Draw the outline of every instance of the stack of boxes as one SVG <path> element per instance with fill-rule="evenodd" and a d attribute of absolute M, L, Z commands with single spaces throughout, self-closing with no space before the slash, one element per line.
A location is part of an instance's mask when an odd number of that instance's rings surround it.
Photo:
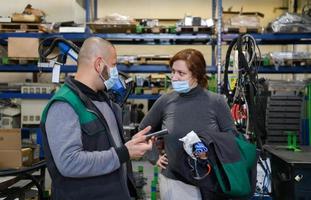
<path fill-rule="evenodd" d="M 5 169 L 18 169 L 22 167 L 30 166 L 35 163 L 39 162 L 39 152 L 40 148 L 39 145 L 27 145 L 27 147 L 23 148 L 22 143 L 21 130 L 19 129 L 0 129 L 0 170 Z"/>

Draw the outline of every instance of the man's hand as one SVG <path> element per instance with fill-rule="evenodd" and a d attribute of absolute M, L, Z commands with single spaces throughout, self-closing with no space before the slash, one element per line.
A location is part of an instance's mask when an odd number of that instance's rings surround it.
<path fill-rule="evenodd" d="M 164 155 L 160 156 L 156 164 L 158 166 L 163 169 L 166 169 L 166 167 L 168 164 L 168 160 L 166 154 L 162 154 Z"/>
<path fill-rule="evenodd" d="M 127 147 L 130 157 L 131 158 L 138 158 L 142 157 L 145 153 L 146 151 L 151 150 L 152 146 L 152 140 L 150 140 L 146 141 L 146 137 L 145 134 L 149 132 L 151 130 L 151 126 L 149 126 L 147 127 L 136 134 L 134 136 L 132 139 L 125 143 L 126 148 Z"/>

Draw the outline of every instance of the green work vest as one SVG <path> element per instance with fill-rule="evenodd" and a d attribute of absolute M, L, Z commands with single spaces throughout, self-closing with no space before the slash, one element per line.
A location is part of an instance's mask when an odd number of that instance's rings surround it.
<path fill-rule="evenodd" d="M 52 199 L 73 200 L 86 200 L 84 199 L 101 200 L 130 199 L 129 191 L 123 177 L 125 175 L 121 167 L 119 169 L 108 174 L 92 177 L 78 178 L 64 177 L 57 168 L 52 155 L 47 138 L 45 126 L 48 111 L 51 107 L 51 105 L 57 101 L 67 102 L 74 110 L 78 116 L 81 128 L 81 137 L 84 151 L 100 151 L 107 150 L 113 147 L 109 134 L 110 134 L 109 129 L 99 114 L 87 108 L 85 104 L 71 87 L 65 83 L 48 103 L 42 115 L 41 127 L 43 135 L 43 145 L 47 162 L 47 166 L 52 179 Z"/>

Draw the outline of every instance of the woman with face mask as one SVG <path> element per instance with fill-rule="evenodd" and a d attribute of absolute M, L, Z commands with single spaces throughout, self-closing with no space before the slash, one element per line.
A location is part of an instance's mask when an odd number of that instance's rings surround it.
<path fill-rule="evenodd" d="M 184 49 L 173 56 L 170 62 L 170 67 L 172 72 L 171 79 L 173 91 L 160 97 L 154 104 L 142 121 L 140 125 L 140 130 L 151 124 L 153 131 L 168 129 L 169 134 L 164 137 L 164 149 L 160 154 L 154 153 L 157 150 L 155 146 L 153 153 L 148 156 L 149 160 L 157 164 L 161 169 L 161 173 L 159 177 L 160 192 L 161 200 L 170 200 L 185 199 L 189 200 L 208 199 L 213 199 L 213 193 L 211 192 L 208 198 L 202 196 L 199 188 L 190 184 L 183 178 L 181 174 L 175 174 L 176 168 L 181 161 L 178 152 L 184 151 L 182 142 L 178 141 L 188 133 L 192 131 L 198 133 L 207 134 L 210 132 L 226 132 L 236 130 L 230 112 L 230 110 L 223 96 L 214 93 L 207 90 L 206 64 L 202 53 L 194 49 Z"/>

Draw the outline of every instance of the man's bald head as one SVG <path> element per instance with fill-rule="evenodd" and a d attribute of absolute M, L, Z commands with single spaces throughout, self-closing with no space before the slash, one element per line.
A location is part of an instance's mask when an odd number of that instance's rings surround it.
<path fill-rule="evenodd" d="M 114 46 L 109 42 L 101 38 L 97 37 L 91 37 L 87 39 L 86 39 L 83 44 L 80 50 L 78 58 L 78 66 L 80 67 L 90 65 L 88 64 L 93 63 L 94 60 L 99 57 L 103 57 L 105 59 L 109 58 L 109 57 L 112 52 L 111 48 L 112 49 L 114 49 Z"/>
<path fill-rule="evenodd" d="M 95 91 L 101 90 L 105 88 L 102 78 L 106 80 L 109 76 L 110 68 L 113 68 L 117 62 L 117 58 L 116 51 L 113 45 L 109 42 L 101 38 L 97 37 L 92 37 L 85 40 L 80 50 L 78 60 L 78 67 L 77 72 L 74 78 L 89 87 Z"/>

